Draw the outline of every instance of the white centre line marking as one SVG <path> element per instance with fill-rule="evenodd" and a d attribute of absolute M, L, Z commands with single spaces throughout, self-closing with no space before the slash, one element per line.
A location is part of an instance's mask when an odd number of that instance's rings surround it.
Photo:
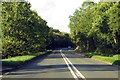
<path fill-rule="evenodd" d="M 65 62 L 65 61 L 72 75 L 73 75 L 74 78 L 77 80 L 80 80 L 78 78 L 82 78 L 83 80 L 86 80 L 85 77 L 78 71 L 77 68 L 72 64 L 72 62 L 70 62 L 70 60 L 62 53 L 62 50 L 60 50 L 61 54 Z M 71 64 L 72 68 L 70 67 Z M 72 70 L 73 67 L 74 71 Z M 75 72 L 74 72 L 75 71 Z M 77 77 L 77 78 L 76 78 Z"/>
<path fill-rule="evenodd" d="M 61 53 L 62 56 L 64 60 L 68 67 L 68 68 L 70 71 L 72 75 L 75 79 L 75 80 L 79 80 L 72 69 L 69 64 L 66 60 L 63 54 Z"/>

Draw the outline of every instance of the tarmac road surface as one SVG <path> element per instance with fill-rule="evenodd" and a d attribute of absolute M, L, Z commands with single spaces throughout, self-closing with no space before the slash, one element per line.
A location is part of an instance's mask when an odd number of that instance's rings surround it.
<path fill-rule="evenodd" d="M 57 49 L 59 50 L 55 50 L 51 53 L 42 58 L 40 58 L 34 61 L 29 64 L 25 65 L 25 66 L 20 68 L 20 69 L 7 73 L 3 75 L 3 79 L 1 80 L 119 80 L 118 71 L 118 67 L 108 64 L 95 60 L 86 57 L 82 54 L 78 54 L 73 51 L 74 50 L 62 49 Z"/>

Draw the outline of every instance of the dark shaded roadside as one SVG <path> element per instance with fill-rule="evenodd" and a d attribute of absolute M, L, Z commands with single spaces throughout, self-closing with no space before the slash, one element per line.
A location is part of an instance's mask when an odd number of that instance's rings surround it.
<path fill-rule="evenodd" d="M 120 67 L 120 60 L 115 60 L 117 61 L 114 61 L 112 65 L 116 65 Z"/>

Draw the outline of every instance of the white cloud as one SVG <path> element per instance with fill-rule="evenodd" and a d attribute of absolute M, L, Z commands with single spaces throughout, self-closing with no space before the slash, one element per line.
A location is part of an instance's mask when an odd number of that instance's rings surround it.
<path fill-rule="evenodd" d="M 28 0 L 32 5 L 32 9 L 36 10 L 40 16 L 48 22 L 48 26 L 58 29 L 61 31 L 65 32 L 69 32 L 68 23 L 69 25 L 69 19 L 68 17 L 74 13 L 75 9 L 76 9 L 81 6 L 81 5 L 84 0 Z"/>

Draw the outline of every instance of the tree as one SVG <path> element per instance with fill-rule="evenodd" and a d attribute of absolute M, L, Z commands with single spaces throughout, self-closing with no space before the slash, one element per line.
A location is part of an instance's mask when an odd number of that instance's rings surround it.
<path fill-rule="evenodd" d="M 120 10 L 119 5 L 119 1 L 117 2 L 108 2 L 110 3 L 104 2 L 100 2 L 97 4 L 93 2 L 85 2 L 83 3 L 81 8 L 77 9 L 76 10 L 72 16 L 70 16 L 70 21 L 69 26 L 71 30 L 71 36 L 76 43 L 81 49 L 81 51 L 96 51 L 104 53 L 119 53 L 120 49 L 120 46 L 118 45 L 120 40 L 120 33 L 119 20 L 120 22 L 119 13 Z"/>
<path fill-rule="evenodd" d="M 38 14 L 30 9 L 31 5 L 30 3 L 24 2 L 3 2 L 2 7 L 2 30 L 3 34 L 2 38 L 3 48 L 3 57 L 8 57 L 20 55 L 32 54 L 33 53 L 45 50 L 46 44 L 45 45 L 46 38 L 45 40 L 47 33 L 48 35 L 48 29 L 47 22 L 41 18 Z"/>
<path fill-rule="evenodd" d="M 53 48 L 51 49 L 63 47 L 73 46 L 72 41 L 70 39 L 68 34 L 66 33 L 60 32 L 60 31 L 56 29 L 51 28 L 50 27 L 49 32 L 47 39 L 47 43 L 46 41 L 47 45 L 48 50 L 49 49 Z"/>

